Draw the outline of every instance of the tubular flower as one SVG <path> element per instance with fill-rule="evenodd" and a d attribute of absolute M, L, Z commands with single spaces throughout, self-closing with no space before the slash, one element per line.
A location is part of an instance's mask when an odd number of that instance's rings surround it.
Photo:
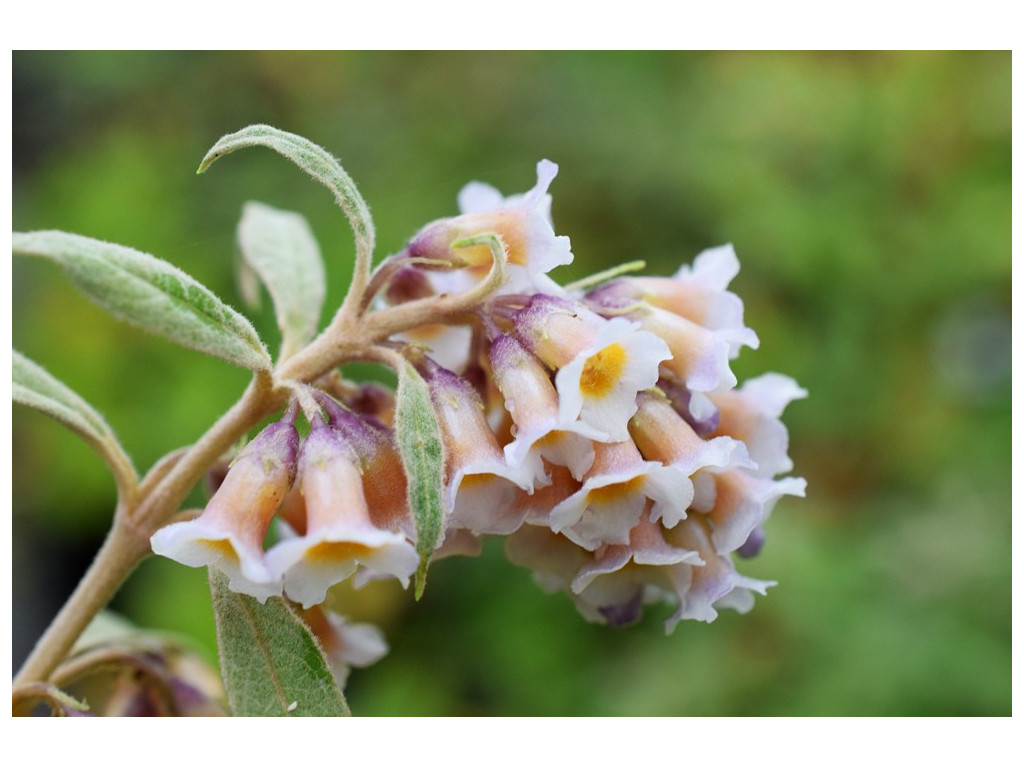
<path fill-rule="evenodd" d="M 449 511 L 447 523 L 450 528 L 464 528 L 475 534 L 507 534 L 519 528 L 526 513 L 512 504 L 521 491 L 532 492 L 534 483 L 531 473 L 523 467 L 511 467 L 506 463 L 504 454 L 486 420 L 483 403 L 473 387 L 465 380 L 448 370 L 433 365 L 427 367 L 427 377 L 432 387 L 432 397 L 445 445 L 446 461 L 445 473 L 446 507 Z"/>
<path fill-rule="evenodd" d="M 607 320 L 580 306 L 548 298 L 543 301 L 535 300 L 518 315 L 516 325 L 517 334 L 546 363 L 557 370 L 555 382 L 559 397 L 559 419 L 564 422 L 578 420 L 604 434 L 607 441 L 621 441 L 629 438 L 627 423 L 636 410 L 636 394 L 658 382 L 660 363 L 672 357 L 668 347 L 661 338 L 622 318 Z"/>
<path fill-rule="evenodd" d="M 371 519 L 376 527 L 395 532 L 402 532 L 411 537 L 413 533 L 413 525 L 409 511 L 407 493 L 407 480 L 392 430 L 325 400 L 323 404 L 328 413 L 330 426 L 340 434 L 351 448 L 361 475 L 364 495 Z"/>
<path fill-rule="evenodd" d="M 352 575 L 360 565 L 364 570 L 364 579 L 379 576 L 393 576 L 406 585 L 418 562 L 414 548 L 402 534 L 378 528 L 371 519 L 354 453 L 340 434 L 317 417 L 303 445 L 299 460 L 299 482 L 306 508 L 306 529 L 304 535 L 278 542 L 267 555 L 268 565 L 283 579 L 285 595 L 307 608 L 324 601 L 329 588 Z"/>
<path fill-rule="evenodd" d="M 632 441 L 596 445 L 597 457 L 580 490 L 551 509 L 549 524 L 553 531 L 562 533 L 575 543 L 589 550 L 595 550 L 604 544 L 623 545 L 630 543 L 631 532 L 641 523 L 641 515 L 650 504 L 651 521 L 662 520 L 666 526 L 673 526 L 686 516 L 686 510 L 693 497 L 693 486 L 687 475 L 677 467 L 656 462 L 645 462 Z"/>
<path fill-rule="evenodd" d="M 580 479 L 594 461 L 593 440 L 604 438 L 603 433 L 573 419 L 566 420 L 560 415 L 559 396 L 546 368 L 511 335 L 502 334 L 491 344 L 490 355 L 493 378 L 504 400 L 504 405 L 514 424 L 515 440 L 504 447 L 505 457 L 510 466 L 527 466 L 534 480 L 542 485 L 549 483 L 544 461 L 569 468 L 574 478 Z"/>
<path fill-rule="evenodd" d="M 265 560 L 262 544 L 273 518 L 294 481 L 299 443 L 298 433 L 292 423 L 282 421 L 270 425 L 251 441 L 233 463 L 223 481 L 200 516 L 194 520 L 172 524 L 157 531 L 151 538 L 153 552 L 192 567 L 213 566 L 229 577 L 229 586 L 234 591 L 250 595 L 262 602 L 268 597 L 281 594 L 281 578 Z"/>
<path fill-rule="evenodd" d="M 702 251 L 695 259 L 693 265 L 683 265 L 673 277 L 623 277 L 607 283 L 589 294 L 588 299 L 598 304 L 619 305 L 641 302 L 666 310 L 705 328 L 717 332 L 730 344 L 730 357 L 738 354 L 740 346 L 759 347 L 757 335 L 743 324 L 743 302 L 737 295 L 725 289 L 739 271 L 739 263 L 732 245 L 727 244 Z"/>
<path fill-rule="evenodd" d="M 638 407 L 637 412 L 630 422 L 630 433 L 645 460 L 660 462 L 678 467 L 689 477 L 702 468 L 709 467 L 751 466 L 747 451 L 742 442 L 725 435 L 708 440 L 703 439 L 663 396 L 652 392 L 640 393 L 637 399 Z"/>
<path fill-rule="evenodd" d="M 638 323 L 640 327 L 662 339 L 672 353 L 662 366 L 693 392 L 708 392 L 733 388 L 738 381 L 729 366 L 730 342 L 718 332 L 709 330 L 685 318 L 652 306 L 644 306 L 630 313 L 628 317 Z"/>
<path fill-rule="evenodd" d="M 804 496 L 806 485 L 805 479 L 789 477 L 776 481 L 754 475 L 743 469 L 731 469 L 724 471 L 708 470 L 706 474 L 712 479 L 714 488 L 713 502 L 706 498 L 694 503 L 694 509 L 707 515 L 711 529 L 711 539 L 717 552 L 724 554 L 737 550 L 745 544 L 753 533 L 763 525 L 778 499 L 785 495 Z"/>
<path fill-rule="evenodd" d="M 696 515 L 665 534 L 667 541 L 676 546 L 696 551 L 704 563 L 700 566 L 688 566 L 686 570 L 679 570 L 675 574 L 679 608 L 666 622 L 666 628 L 669 632 L 680 620 L 689 619 L 710 622 L 717 617 L 717 608 L 728 607 L 743 613 L 753 606 L 753 593 L 765 594 L 767 587 L 775 586 L 775 582 L 757 580 L 742 576 L 736 570 L 731 557 L 716 552 L 706 525 Z"/>
<path fill-rule="evenodd" d="M 808 396 L 806 390 L 799 387 L 793 379 L 777 373 L 770 373 L 746 381 L 738 390 L 716 393 L 710 398 L 719 411 L 718 423 L 712 433 L 718 435 L 728 435 L 743 441 L 756 468 L 749 468 L 752 473 L 762 477 L 770 477 L 792 470 L 793 464 L 788 455 L 788 433 L 780 418 L 786 406 L 793 400 Z"/>
<path fill-rule="evenodd" d="M 607 546 L 596 556 L 594 561 L 580 569 L 571 585 L 572 596 L 583 616 L 619 627 L 639 620 L 643 604 L 660 600 L 672 591 L 673 571 L 704 565 L 699 553 L 688 548 L 675 546 L 666 541 L 662 527 L 643 518 L 632 531 L 627 546 Z"/>
<path fill-rule="evenodd" d="M 381 630 L 372 624 L 351 622 L 342 616 L 319 605 L 315 605 L 301 613 L 302 618 L 319 640 L 330 663 L 333 675 L 339 687 L 344 687 L 351 667 L 363 668 L 374 664 L 388 653 L 389 648 Z"/>
<path fill-rule="evenodd" d="M 438 292 L 460 293 L 478 283 L 491 267 L 493 256 L 486 246 L 481 245 L 464 248 L 453 247 L 461 240 L 476 235 L 494 232 L 501 238 L 508 256 L 508 274 L 504 292 L 528 290 L 558 293 L 563 290 L 545 274 L 558 266 L 571 263 L 573 258 L 568 237 L 555 235 L 550 218 L 551 198 L 546 191 L 557 174 L 558 166 L 546 159 L 537 163 L 537 185 L 525 194 L 504 198 L 493 188 L 478 182 L 470 184 L 461 191 L 459 198 L 462 215 L 430 223 L 413 237 L 406 250 L 409 256 L 466 265 L 464 269 L 431 274 L 431 280 Z"/>

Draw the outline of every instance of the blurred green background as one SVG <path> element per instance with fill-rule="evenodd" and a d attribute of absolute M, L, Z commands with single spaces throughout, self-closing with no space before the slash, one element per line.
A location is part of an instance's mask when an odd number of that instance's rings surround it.
<path fill-rule="evenodd" d="M 351 237 L 329 194 L 272 152 L 255 150 L 233 156 L 200 178 L 193 174 L 206 149 L 223 134 L 259 121 L 305 135 L 340 157 L 374 210 L 380 255 L 395 251 L 423 222 L 455 212 L 455 194 L 471 178 L 490 182 L 507 194 L 532 187 L 536 161 L 547 156 L 561 165 L 552 189 L 556 230 L 571 237 L 577 263 L 555 275 L 564 281 L 631 259 L 646 259 L 651 273 L 670 273 L 705 247 L 732 241 L 743 266 L 733 285 L 762 344 L 734 362 L 740 379 L 774 369 L 794 376 L 811 394 L 786 412 L 797 473 L 809 479 L 806 500 L 783 498 L 767 527 L 768 545 L 743 572 L 780 581 L 747 617 L 725 612 L 711 625 L 688 622 L 664 636 L 665 610 L 650 608 L 642 624 L 621 631 L 586 624 L 564 595 L 546 595 L 491 542 L 481 558 L 439 562 L 421 603 L 391 587 L 341 596 L 354 616 L 380 622 L 393 648 L 386 660 L 351 676 L 347 696 L 361 715 L 1010 715 L 1011 706 L 1011 330 L 1011 58 L 1009 53 L 569 53 L 13 53 L 13 228 L 63 229 L 136 247 L 168 259 L 240 307 L 232 275 L 234 227 L 245 199 L 255 199 L 307 214 L 326 256 L 331 308 L 343 297 L 352 255 Z M 85 300 L 51 265 L 17 260 L 13 266 L 13 345 L 62 379 L 105 413 L 140 468 L 196 437 L 242 392 L 247 374 L 119 324 Z M 109 523 L 114 487 L 89 449 L 44 417 L 17 407 L 14 412 L 13 569 L 15 668 L 85 568 Z M 153 559 L 142 564 L 114 605 L 139 624 L 187 633 L 213 659 L 213 626 L 204 572 Z M 275 347 L 272 313 L 267 305 L 253 319 Z"/>

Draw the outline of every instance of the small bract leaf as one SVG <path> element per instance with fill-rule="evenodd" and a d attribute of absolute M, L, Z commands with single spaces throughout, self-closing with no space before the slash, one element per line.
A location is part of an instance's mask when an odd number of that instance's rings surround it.
<path fill-rule="evenodd" d="M 207 353 L 252 370 L 270 369 L 271 360 L 256 332 L 248 320 L 225 304 L 210 291 L 181 270 L 157 258 L 130 248 L 60 231 L 41 231 L 13 234 L 13 250 L 15 254 L 47 258 L 58 264 L 78 288 L 99 305 L 121 319 L 190 348 Z"/>
<path fill-rule="evenodd" d="M 299 214 L 281 210 L 256 202 L 247 202 L 236 234 L 244 267 L 239 279 L 244 289 L 252 290 L 245 280 L 254 273 L 266 285 L 274 304 L 277 323 L 282 335 L 282 359 L 287 358 L 315 335 L 325 294 L 325 275 L 319 247 L 304 217 Z"/>
<path fill-rule="evenodd" d="M 114 473 L 120 488 L 124 490 L 134 486 L 137 476 L 132 464 L 111 429 L 100 414 L 76 393 L 36 363 L 14 349 L 12 355 L 12 397 L 13 401 L 47 414 L 80 435 L 98 452 Z"/>
<path fill-rule="evenodd" d="M 444 455 L 442 438 L 427 383 L 409 362 L 405 360 L 398 371 L 398 386 L 396 396 L 395 427 L 405 471 L 408 479 L 408 495 L 417 533 L 417 551 L 421 557 L 416 576 L 416 594 L 417 600 L 423 593 L 429 560 L 441 537 L 444 513 L 443 490 Z"/>
<path fill-rule="evenodd" d="M 210 569 L 210 580 L 222 673 L 232 713 L 237 716 L 348 716 L 350 712 L 343 695 L 337 686 L 322 648 L 308 628 L 282 598 L 271 597 L 263 604 L 248 596 L 233 592 L 228 587 L 228 579 L 215 569 Z"/>

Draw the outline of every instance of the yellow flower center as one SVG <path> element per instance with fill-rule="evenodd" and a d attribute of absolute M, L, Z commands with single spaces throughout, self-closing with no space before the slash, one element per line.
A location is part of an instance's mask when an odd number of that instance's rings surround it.
<path fill-rule="evenodd" d="M 372 551 L 370 547 L 362 543 L 347 541 L 321 541 L 307 550 L 305 559 L 311 562 L 328 561 L 337 562 L 364 557 Z"/>
<path fill-rule="evenodd" d="M 237 552 L 229 539 L 206 539 L 200 541 L 204 546 L 212 551 L 217 555 L 231 562 L 238 562 L 239 558 Z"/>
<path fill-rule="evenodd" d="M 621 375 L 627 361 L 627 352 L 621 343 L 616 342 L 609 345 L 587 359 L 582 371 L 580 379 L 580 390 L 585 397 L 592 398 L 601 398 L 606 396 L 614 387 Z"/>
<path fill-rule="evenodd" d="M 627 481 L 594 488 L 587 492 L 586 500 L 588 505 L 604 505 L 613 504 L 622 499 L 642 492 L 644 484 L 645 477 L 641 475 Z"/>

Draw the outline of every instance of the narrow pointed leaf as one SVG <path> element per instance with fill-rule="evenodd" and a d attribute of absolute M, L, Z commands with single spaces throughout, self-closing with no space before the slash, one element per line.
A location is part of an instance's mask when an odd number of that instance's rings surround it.
<path fill-rule="evenodd" d="M 249 321 L 224 303 L 200 283 L 179 269 L 157 258 L 130 248 L 60 231 L 41 231 L 13 234 L 13 249 L 15 254 L 46 258 L 58 264 L 78 288 L 99 305 L 121 319 L 190 348 L 207 353 L 252 370 L 270 369 L 270 357 Z"/>
<path fill-rule="evenodd" d="M 248 596 L 235 593 L 228 588 L 228 579 L 213 568 L 209 571 L 222 674 L 231 710 L 235 716 L 346 716 L 350 714 L 347 704 L 333 677 L 329 664 L 319 643 L 305 624 L 282 598 L 270 598 L 263 604 Z"/>
<path fill-rule="evenodd" d="M 113 432 L 99 413 L 75 392 L 27 357 L 15 350 L 12 353 L 12 398 L 14 402 L 45 413 L 81 436 L 98 452 L 115 474 L 119 486 L 126 489 L 137 481 L 137 475 L 130 461 Z"/>
<path fill-rule="evenodd" d="M 368 206 L 349 175 L 345 172 L 339 161 L 321 147 L 300 136 L 283 131 L 268 125 L 258 125 L 249 126 L 219 139 L 202 160 L 197 173 L 204 173 L 214 161 L 239 149 L 255 146 L 261 146 L 274 150 L 291 161 L 332 192 L 337 203 L 348 218 L 356 239 L 356 273 L 359 280 L 364 281 L 368 278 L 375 237 L 373 225 Z"/>
<path fill-rule="evenodd" d="M 428 385 L 411 364 L 404 360 L 399 373 L 396 398 L 395 429 L 408 482 L 408 494 L 417 534 L 417 551 L 420 556 L 420 565 L 416 575 L 416 598 L 421 597 L 424 588 L 429 560 L 441 538 L 444 512 L 443 486 L 444 451 L 440 429 L 433 406 Z"/>
<path fill-rule="evenodd" d="M 244 207 L 237 235 L 243 270 L 240 281 L 254 273 L 266 286 L 273 301 L 277 323 L 282 335 L 282 360 L 298 349 L 316 334 L 325 293 L 325 276 L 319 248 L 305 219 L 299 214 L 281 210 L 256 202 L 247 202 Z"/>

